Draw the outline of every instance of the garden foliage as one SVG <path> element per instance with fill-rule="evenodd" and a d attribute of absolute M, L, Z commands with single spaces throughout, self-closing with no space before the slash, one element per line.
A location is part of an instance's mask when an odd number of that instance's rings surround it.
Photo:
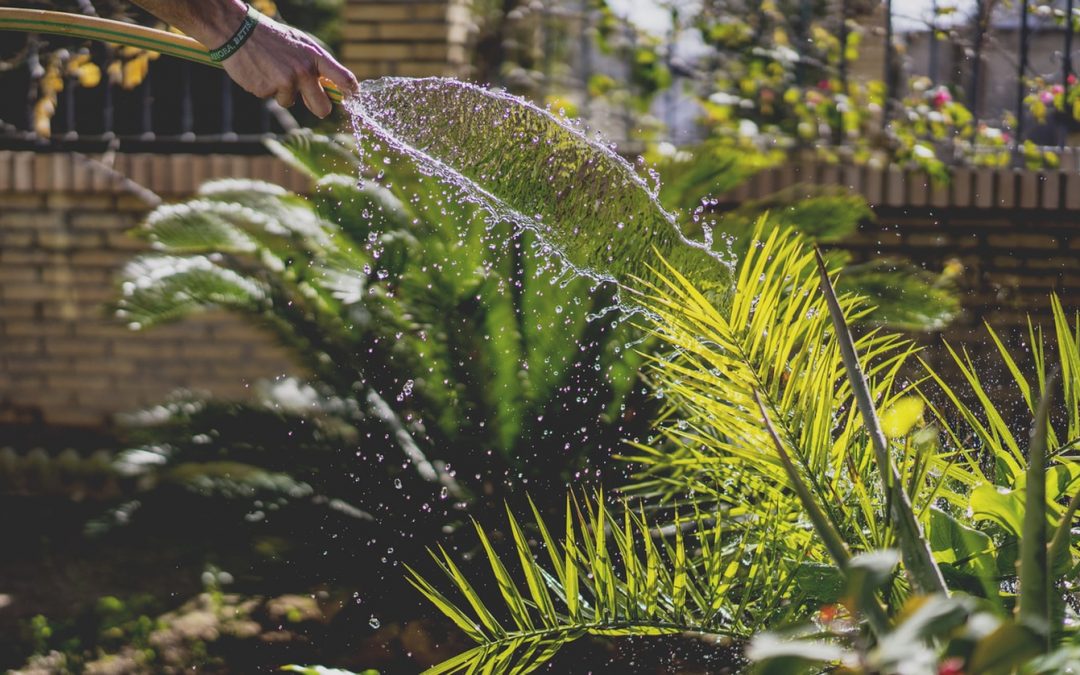
<path fill-rule="evenodd" d="M 495 481 L 569 473 L 628 433 L 621 423 L 640 356 L 624 346 L 634 338 L 631 326 L 585 320 L 611 303 L 610 294 L 588 292 L 585 280 L 554 282 L 541 257 L 523 254 L 532 236 L 474 218 L 475 208 L 448 197 L 443 186 L 371 151 L 365 157 L 380 173 L 357 183 L 360 161 L 351 142 L 300 134 L 274 150 L 316 181 L 311 197 L 298 196 L 266 182 L 225 180 L 205 184 L 193 200 L 156 209 L 137 232 L 157 251 L 137 258 L 126 268 L 118 313 L 139 330 L 216 307 L 237 312 L 271 332 L 295 357 L 303 376 L 261 384 L 253 403 L 221 403 L 187 395 L 132 417 L 141 445 L 121 456 L 119 465 L 146 485 L 179 484 L 203 492 L 251 496 L 274 487 L 281 497 L 368 509 L 361 494 L 376 502 L 391 477 L 417 489 L 461 499 L 480 488 L 476 475 Z M 358 471 L 365 462 L 384 463 L 386 472 Z"/>
<path fill-rule="evenodd" d="M 721 163 L 663 167 L 681 189 L 660 192 L 619 157 L 545 110 L 452 81 L 366 83 L 359 156 L 346 142 L 305 134 L 273 149 L 317 182 L 311 198 L 255 181 L 218 181 L 205 185 L 192 201 L 158 208 L 139 230 L 157 251 L 137 258 L 126 271 L 119 312 L 140 330 L 215 307 L 236 311 L 271 330 L 305 367 L 305 381 L 277 383 L 254 405 L 233 406 L 182 399 L 146 414 L 148 443 L 123 455 L 122 466 L 147 481 L 253 498 L 276 486 L 283 500 L 312 499 L 363 519 L 368 504 L 356 501 L 353 447 L 367 460 L 390 452 L 437 488 L 466 497 L 473 477 L 511 469 L 536 476 L 564 464 L 566 448 L 581 459 L 622 431 L 620 416 L 641 362 L 661 407 L 656 436 L 627 450 L 641 473 L 628 488 L 648 505 L 605 505 L 603 497 L 579 496 L 567 506 L 566 528 L 556 540 L 543 526 L 544 510 L 533 514 L 553 567 L 536 563 L 525 528 L 510 515 L 514 556 L 524 568 L 527 593 L 518 591 L 492 540 L 479 531 L 510 620 L 489 609 L 448 553 L 437 558 L 469 605 L 461 607 L 418 574 L 412 581 L 479 645 L 442 670 L 489 667 L 498 672 L 525 672 L 542 664 L 562 644 L 585 634 L 624 635 L 696 631 L 747 638 L 770 625 L 802 619 L 823 602 L 835 602 L 861 565 L 849 554 L 886 548 L 906 536 L 905 560 L 912 569 L 931 502 L 971 477 L 947 449 L 919 440 L 917 460 L 895 460 L 904 485 L 914 485 L 905 521 L 881 517 L 886 491 L 850 386 L 807 241 L 848 234 L 868 214 L 862 201 L 827 192 L 797 202 L 787 195 L 717 217 L 699 190 L 738 168 Z M 871 331 L 856 343 L 868 363 L 874 400 L 902 411 L 920 399 L 893 380 L 914 350 L 899 337 Z M 935 325 L 946 319 L 951 295 L 930 283 L 895 272 L 901 305 L 927 308 L 926 296 L 941 298 L 936 307 L 905 314 L 908 324 Z M 860 606 L 886 616 L 909 592 L 903 577 L 894 575 L 887 592 Z M 870 320 L 872 307 L 848 293 L 841 302 L 851 319 Z M 812 527 L 827 527 L 840 546 L 824 546 Z M 778 431 L 775 438 L 762 423 L 756 396 Z M 620 323 L 608 312 L 617 300 L 631 318 Z M 914 424 L 902 413 L 892 415 L 890 430 Z M 418 161 L 423 172 L 407 170 L 404 155 Z"/>
<path fill-rule="evenodd" d="M 765 217 L 755 222 L 729 289 L 719 294 L 715 273 L 695 267 L 720 261 L 670 262 L 666 250 L 616 277 L 643 330 L 662 347 L 648 358 L 647 378 L 666 407 L 657 424 L 658 435 L 627 453 L 638 474 L 623 490 L 636 498 L 611 504 L 585 495 L 567 507 L 566 532 L 556 540 L 537 513 L 532 545 L 522 522 L 510 515 L 511 552 L 502 554 L 482 526 L 478 533 L 501 601 L 490 603 L 444 550 L 434 555 L 454 592 L 447 594 L 422 574 L 413 573 L 413 583 L 478 645 L 430 672 L 531 672 L 551 658 L 562 644 L 583 635 L 651 635 L 670 632 L 711 633 L 754 639 L 750 653 L 764 669 L 783 673 L 796 662 L 818 670 L 840 665 L 854 669 L 933 673 L 959 664 L 967 672 L 1006 672 L 1070 639 L 1067 581 L 1078 557 L 1071 526 L 1078 505 L 1073 433 L 1080 425 L 1080 396 L 1074 391 L 1080 362 L 1080 333 L 1055 300 L 1056 364 L 1036 328 L 1031 335 L 1032 364 L 1025 370 L 992 331 L 992 339 L 1034 419 L 1030 440 L 1023 440 L 995 406 L 969 358 L 954 353 L 975 405 L 922 362 L 908 338 L 874 329 L 854 340 L 847 325 L 871 311 L 864 298 L 834 290 L 836 272 L 796 229 L 771 227 Z M 518 202 L 522 185 L 502 194 L 500 172 L 487 173 L 477 159 L 459 162 L 473 132 L 467 125 L 444 125 L 437 140 L 408 136 L 419 162 L 442 163 L 433 171 L 449 181 L 470 180 L 469 193 L 499 216 Z M 783 639 L 757 630 L 812 620 L 821 605 L 832 609 L 812 633 L 817 641 Z M 598 186 L 586 181 L 573 202 L 585 215 Z M 602 149 L 586 155 L 589 170 L 614 171 Z M 1049 411 L 1057 387 L 1052 370 L 1061 372 L 1064 393 L 1051 425 Z M 536 221 L 569 224 L 559 203 L 553 214 L 539 209 Z M 535 116 L 493 96 L 510 119 Z M 485 157 L 511 162 L 489 135 Z M 575 133 L 548 115 L 550 137 Z M 376 129 L 388 143 L 411 125 Z M 452 115 L 446 98 L 435 119 Z M 469 111 L 483 104 L 466 91 Z M 464 126 L 460 145 L 451 136 Z M 589 147 L 579 136 L 566 142 Z M 1066 650 L 1047 658 L 1070 659 Z"/>

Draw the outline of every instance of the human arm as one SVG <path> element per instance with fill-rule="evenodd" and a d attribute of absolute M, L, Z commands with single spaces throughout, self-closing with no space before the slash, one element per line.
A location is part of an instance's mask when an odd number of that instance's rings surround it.
<path fill-rule="evenodd" d="M 320 117 L 326 117 L 333 107 L 319 82 L 320 77 L 328 79 L 346 95 L 356 93 L 358 86 L 355 76 L 305 33 L 264 17 L 245 44 L 222 64 L 230 76 L 244 89 L 261 98 L 274 98 L 283 106 L 291 106 L 299 93 L 308 109 Z M 136 4 L 210 48 L 216 48 L 230 39 L 244 20 L 247 8 L 242 0 L 133 0 Z"/>

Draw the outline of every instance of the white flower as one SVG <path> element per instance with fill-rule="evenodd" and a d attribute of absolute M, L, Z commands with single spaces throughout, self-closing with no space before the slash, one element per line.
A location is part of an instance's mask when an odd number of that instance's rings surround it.
<path fill-rule="evenodd" d="M 750 120 L 743 119 L 739 121 L 738 132 L 739 135 L 745 137 L 754 137 L 758 135 L 759 129 L 757 124 Z"/>
<path fill-rule="evenodd" d="M 934 159 L 936 156 L 933 149 L 923 144 L 916 144 L 913 149 L 913 155 L 920 159 Z"/>

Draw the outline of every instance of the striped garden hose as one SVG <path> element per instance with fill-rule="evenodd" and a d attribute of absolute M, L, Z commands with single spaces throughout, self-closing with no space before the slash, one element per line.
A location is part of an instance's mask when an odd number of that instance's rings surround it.
<path fill-rule="evenodd" d="M 198 63 L 221 68 L 221 64 L 212 62 L 207 48 L 192 38 L 135 24 L 89 16 L 55 11 L 11 8 L 0 8 L 0 30 L 61 35 L 94 40 L 149 50 Z M 340 91 L 323 78 L 322 83 L 329 97 L 337 103 L 343 98 Z"/>

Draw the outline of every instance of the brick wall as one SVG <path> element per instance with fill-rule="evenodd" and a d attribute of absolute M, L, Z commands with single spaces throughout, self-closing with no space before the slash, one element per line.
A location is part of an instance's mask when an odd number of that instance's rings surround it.
<path fill-rule="evenodd" d="M 142 332 L 131 331 L 107 311 L 106 305 L 116 297 L 115 274 L 142 246 L 125 234 L 149 209 L 147 202 L 132 194 L 121 176 L 126 176 L 170 201 L 189 195 L 202 180 L 221 176 L 263 178 L 297 189 L 307 188 L 307 181 L 270 157 L 118 155 L 110 173 L 72 155 L 0 152 L 0 424 L 41 423 L 48 425 L 109 428 L 114 415 L 156 402 L 178 387 L 191 387 L 232 398 L 248 396 L 251 381 L 295 370 L 272 338 L 231 315 L 215 313 Z"/>
<path fill-rule="evenodd" d="M 957 169 L 949 184 L 935 184 L 924 174 L 893 167 L 886 169 L 795 161 L 761 173 L 720 200 L 731 206 L 785 189 L 799 195 L 799 184 L 839 185 L 864 196 L 875 210 L 876 222 L 864 223 L 856 235 L 838 244 L 863 261 L 883 255 L 909 259 L 937 273 L 950 261 L 956 260 L 964 267 L 959 282 L 964 315 L 940 335 L 925 336 L 927 344 L 937 344 L 940 336 L 980 354 L 990 352 L 983 325 L 984 321 L 1020 342 L 1029 316 L 1046 326 L 1050 319 L 1050 293 L 1057 293 L 1068 311 L 1080 311 L 1080 173 L 1061 171 L 1036 172 L 1007 169 Z M 936 352 L 930 360 L 941 362 L 942 353 Z"/>
<path fill-rule="evenodd" d="M 343 12 L 343 43 L 340 53 L 343 63 L 362 79 L 391 75 L 415 77 L 463 75 L 467 65 L 466 45 L 471 23 L 467 0 L 347 0 Z"/>

